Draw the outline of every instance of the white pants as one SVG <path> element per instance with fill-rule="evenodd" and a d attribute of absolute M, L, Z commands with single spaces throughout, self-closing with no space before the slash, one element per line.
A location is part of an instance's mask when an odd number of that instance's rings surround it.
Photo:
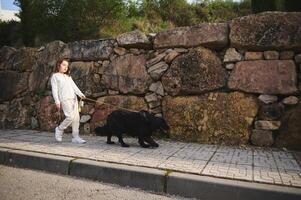
<path fill-rule="evenodd" d="M 63 131 L 65 129 L 69 126 L 72 125 L 72 136 L 75 137 L 79 136 L 79 122 L 80 120 L 78 107 L 78 103 L 77 99 L 69 99 L 62 102 L 61 103 L 61 107 L 63 111 L 66 118 L 64 120 L 59 126 L 59 130 Z"/>

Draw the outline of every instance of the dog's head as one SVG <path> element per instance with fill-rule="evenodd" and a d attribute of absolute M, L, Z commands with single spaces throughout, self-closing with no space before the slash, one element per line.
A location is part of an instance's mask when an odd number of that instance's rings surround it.
<path fill-rule="evenodd" d="M 107 136 L 108 135 L 108 131 L 106 127 L 104 126 L 97 126 L 94 130 L 95 134 L 98 136 Z"/>
<path fill-rule="evenodd" d="M 165 118 L 159 117 L 154 116 L 154 119 L 151 124 L 152 124 L 153 128 L 154 126 L 154 131 L 164 132 L 162 133 L 167 134 L 168 134 L 170 129 L 170 128 L 164 119 Z"/>
<path fill-rule="evenodd" d="M 155 114 L 147 112 L 148 111 L 142 111 L 142 113 L 150 125 L 152 132 L 157 132 L 157 131 L 168 135 L 170 128 L 164 119 L 165 118 L 155 116 Z"/>

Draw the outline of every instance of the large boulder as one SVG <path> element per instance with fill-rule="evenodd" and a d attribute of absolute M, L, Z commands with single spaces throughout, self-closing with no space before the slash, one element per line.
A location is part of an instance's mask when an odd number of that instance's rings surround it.
<path fill-rule="evenodd" d="M 71 62 L 70 65 L 70 72 L 73 79 L 76 80 L 81 78 L 92 74 L 94 65 L 93 62 L 87 62 L 77 61 L 75 62 Z"/>
<path fill-rule="evenodd" d="M 71 75 L 74 81 L 81 91 L 88 96 L 95 93 L 99 93 L 104 92 L 105 88 L 100 82 L 100 78 L 99 74 L 93 73 L 96 69 L 94 62 L 85 62 L 78 61 L 70 63 Z M 97 78 L 93 78 L 96 77 L 97 75 Z"/>
<path fill-rule="evenodd" d="M 210 24 L 208 23 L 204 23 L 197 26 L 189 27 L 180 27 L 169 30 L 163 31 L 157 34 L 154 41 L 154 48 L 160 48 L 189 47 L 194 47 L 202 45 L 202 46 L 215 49 L 219 49 L 225 47 L 228 43 L 228 24 L 224 23 L 214 23 Z"/>
<path fill-rule="evenodd" d="M 226 83 L 226 74 L 225 70 L 222 66 L 220 59 L 211 51 L 204 48 L 200 47 L 190 51 L 190 52 L 179 56 L 175 58 L 167 72 L 163 75 L 162 80 L 163 85 L 168 94 L 172 95 L 187 94 L 198 94 L 214 90 L 223 87 Z"/>
<path fill-rule="evenodd" d="M 171 128 L 171 137 L 185 141 L 216 144 L 235 145 L 248 143 L 249 137 L 249 129 L 257 112 L 258 108 L 257 103 L 255 98 L 238 92 L 232 93 L 208 93 L 200 96 L 178 97 L 172 97 L 168 96 L 163 99 L 163 115 L 167 122 Z"/>
<path fill-rule="evenodd" d="M 284 111 L 284 107 L 283 104 L 279 103 L 271 103 L 273 104 L 261 105 L 259 110 L 258 113 L 257 119 L 262 120 L 278 120 L 280 118 Z"/>
<path fill-rule="evenodd" d="M 37 49 L 33 48 L 24 48 L 26 47 L 19 49 L 11 55 L 11 56 L 8 62 L 7 61 L 6 69 L 20 72 L 31 71 L 33 70 L 35 65 L 36 65 L 38 53 Z"/>
<path fill-rule="evenodd" d="M 8 109 L 9 109 L 8 103 L 4 104 L 0 104 L 0 129 L 5 129 L 6 121 L 6 117 L 8 113 Z"/>
<path fill-rule="evenodd" d="M 168 65 L 164 62 L 160 62 L 156 64 L 150 67 L 149 66 L 148 72 L 152 79 L 156 81 L 160 79 L 161 77 L 165 72 L 168 68 Z"/>
<path fill-rule="evenodd" d="M 111 96 L 101 97 L 97 99 L 97 103 L 95 105 L 95 111 L 92 116 L 92 118 L 90 122 L 90 126 L 92 131 L 99 125 L 103 125 L 106 121 L 107 116 L 115 110 L 120 109 L 129 109 L 130 111 L 134 111 L 147 110 L 147 105 L 142 97 L 117 95 L 115 96 Z"/>
<path fill-rule="evenodd" d="M 29 90 L 32 91 L 43 91 L 46 89 L 46 85 L 52 73 L 56 71 L 56 64 L 59 59 L 63 57 L 62 52 L 63 50 L 66 46 L 66 44 L 61 41 L 54 41 L 52 42 L 47 44 L 45 48 L 38 53 L 37 58 L 37 64 L 33 66 L 33 70 L 30 75 L 29 80 Z"/>
<path fill-rule="evenodd" d="M 289 149 L 301 151 L 301 125 L 300 121 L 301 117 L 301 103 L 299 103 L 298 106 L 293 109 L 290 110 L 284 114 L 281 121 L 282 121 L 280 129 L 278 135 L 277 135 L 275 143 L 277 147 L 285 147 Z"/>
<path fill-rule="evenodd" d="M 113 51 L 115 40 L 109 39 L 105 39 L 107 40 L 87 40 L 72 42 L 73 43 L 68 43 L 66 47 L 63 51 L 62 54 L 66 57 L 70 58 L 71 60 L 90 61 L 104 60 L 109 59 L 110 56 Z"/>
<path fill-rule="evenodd" d="M 301 50 L 301 12 L 265 12 L 259 14 L 246 16 L 234 19 L 232 21 L 230 25 L 230 38 L 231 46 L 250 50 L 269 50 L 273 49 L 278 50 L 292 49 Z"/>
<path fill-rule="evenodd" d="M 274 142 L 273 134 L 272 131 L 266 130 L 258 130 L 254 129 L 252 132 L 250 139 L 250 140 L 253 145 L 260 146 L 271 146 Z"/>
<path fill-rule="evenodd" d="M 149 48 L 151 47 L 151 43 L 145 34 L 138 30 L 136 30 L 131 32 L 125 33 L 124 33 L 120 35 L 116 38 L 118 43 L 118 46 L 120 46 L 128 48 Z"/>
<path fill-rule="evenodd" d="M 14 99 L 14 100 L 7 104 L 0 104 L 0 110 L 1 114 L 0 115 L 0 119 L 1 123 L 0 128 L 6 129 L 25 128 L 29 126 L 30 124 L 30 119 L 28 114 L 30 110 L 28 106 L 23 106 L 21 103 L 22 99 Z"/>
<path fill-rule="evenodd" d="M 56 66 L 57 61 L 62 58 L 69 58 L 65 55 L 63 55 L 63 51 L 66 47 L 67 45 L 63 42 L 58 40 L 49 43 L 40 51 L 37 59 L 38 65 L 49 65 L 49 68 L 54 71 Z"/>
<path fill-rule="evenodd" d="M 24 92 L 28 89 L 28 82 L 29 72 L 17 73 L 19 72 L 13 71 L 0 71 L 0 102 L 3 101 L 7 101 L 11 100 L 16 97 L 20 94 Z"/>
<path fill-rule="evenodd" d="M 59 123 L 63 121 L 64 117 L 65 118 L 63 113 L 57 110 L 56 106 L 55 106 L 53 98 L 50 96 L 46 96 L 39 101 L 37 105 L 37 115 L 41 130 L 50 131 L 54 131 L 55 127 L 59 125 Z"/>
<path fill-rule="evenodd" d="M 146 70 L 145 63 L 146 65 L 146 59 L 144 55 L 138 55 L 128 54 L 123 56 L 118 57 L 113 60 L 110 65 L 104 66 L 102 78 L 102 82 L 106 87 L 110 89 L 119 91 L 123 93 L 143 94 L 147 91 L 151 83 L 151 79 Z"/>
<path fill-rule="evenodd" d="M 289 60 L 260 60 L 256 61 L 246 61 L 238 62 L 232 72 L 228 82 L 229 89 L 236 89 L 252 93 L 277 94 L 291 94 L 297 92 L 297 80 L 296 67 L 293 61 Z"/>
<path fill-rule="evenodd" d="M 6 46 L 3 46 L 0 50 L 0 70 L 3 70 L 8 68 L 8 64 L 7 64 L 8 62 L 11 58 L 17 51 L 15 48 Z"/>

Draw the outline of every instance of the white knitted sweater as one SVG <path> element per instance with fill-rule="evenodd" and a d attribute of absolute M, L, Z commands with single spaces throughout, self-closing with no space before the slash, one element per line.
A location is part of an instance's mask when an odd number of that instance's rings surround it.
<path fill-rule="evenodd" d="M 51 78 L 52 94 L 56 104 L 58 104 L 63 101 L 69 99 L 75 99 L 77 94 L 79 96 L 84 96 L 84 95 L 79 89 L 76 85 L 71 77 L 65 74 L 61 73 L 54 73 Z"/>

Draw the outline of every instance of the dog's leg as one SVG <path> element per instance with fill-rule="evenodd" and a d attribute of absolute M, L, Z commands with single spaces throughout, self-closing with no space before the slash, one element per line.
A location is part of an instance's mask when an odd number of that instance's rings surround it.
<path fill-rule="evenodd" d="M 151 146 L 149 145 L 144 143 L 144 141 L 142 137 L 138 137 L 138 141 L 141 147 L 145 148 L 149 148 Z"/>
<path fill-rule="evenodd" d="M 151 136 L 148 137 L 147 138 L 146 136 L 145 141 L 151 145 L 151 146 L 155 147 L 159 147 L 159 144 L 155 142 Z"/>
<path fill-rule="evenodd" d="M 107 138 L 107 144 L 114 144 L 113 140 L 112 142 L 111 139 L 112 135 L 108 135 Z"/>
<path fill-rule="evenodd" d="M 129 147 L 129 145 L 124 142 L 122 137 L 121 134 L 117 134 L 120 135 L 118 137 L 119 143 L 120 143 L 122 147 Z"/>

